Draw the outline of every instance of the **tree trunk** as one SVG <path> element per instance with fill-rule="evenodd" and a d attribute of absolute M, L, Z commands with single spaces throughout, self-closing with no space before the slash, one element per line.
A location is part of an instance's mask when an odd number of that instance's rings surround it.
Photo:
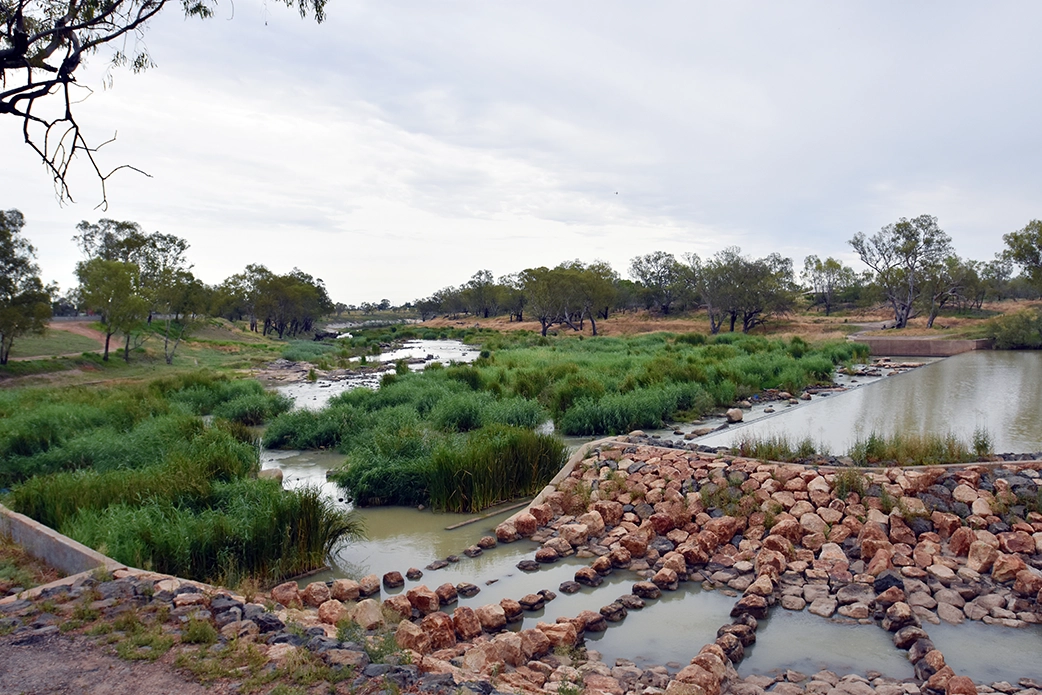
<path fill-rule="evenodd" d="M 109 351 L 110 341 L 112 334 L 111 332 L 106 332 L 105 346 L 104 348 L 103 361 L 108 361 L 109 357 Z"/>
<path fill-rule="evenodd" d="M 127 333 L 126 338 L 124 349 L 124 359 L 126 363 L 129 363 L 129 356 L 130 342 L 131 338 L 130 333 Z"/>
<path fill-rule="evenodd" d="M 590 314 L 589 319 L 591 324 L 592 334 L 593 336 L 597 336 L 597 328 L 595 319 L 593 314 Z"/>

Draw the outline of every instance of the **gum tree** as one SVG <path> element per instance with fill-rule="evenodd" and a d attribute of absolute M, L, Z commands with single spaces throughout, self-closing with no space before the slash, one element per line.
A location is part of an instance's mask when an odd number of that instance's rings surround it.
<path fill-rule="evenodd" d="M 39 267 L 34 261 L 36 249 L 20 234 L 25 222 L 21 212 L 13 210 L 0 211 L 0 365 L 7 364 L 10 352 L 15 339 L 23 335 L 43 332 L 51 315 L 50 297 L 52 288 L 45 287 L 39 276 Z"/>
<path fill-rule="evenodd" d="M 944 259 L 952 254 L 951 239 L 938 225 L 937 218 L 929 215 L 921 215 L 912 219 L 902 218 L 897 222 L 885 226 L 877 233 L 869 237 L 859 231 L 849 242 L 865 264 L 874 272 L 876 281 L 894 312 L 894 328 L 904 328 L 912 316 L 917 302 L 923 290 L 923 282 L 928 273 L 942 264 Z"/>

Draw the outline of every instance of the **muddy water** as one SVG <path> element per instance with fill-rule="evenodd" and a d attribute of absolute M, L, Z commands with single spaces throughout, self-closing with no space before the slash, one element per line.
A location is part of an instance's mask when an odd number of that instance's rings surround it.
<path fill-rule="evenodd" d="M 1042 351 L 974 351 L 931 363 L 921 368 L 843 393 L 815 399 L 809 404 L 699 439 L 698 443 L 710 446 L 729 446 L 739 437 L 785 435 L 794 443 L 808 436 L 818 445 L 837 455 L 846 453 L 855 441 L 872 433 L 887 435 L 897 432 L 945 435 L 950 432 L 969 443 L 976 428 L 985 428 L 991 436 L 994 452 L 1042 452 Z"/>
<path fill-rule="evenodd" d="M 315 382 L 299 382 L 276 387 L 277 391 L 293 399 L 296 407 L 317 410 L 325 407 L 333 396 L 357 388 L 378 388 L 383 374 L 394 370 L 394 363 L 400 360 L 423 360 L 409 364 L 409 368 L 417 372 L 433 362 L 448 364 L 453 362 L 468 363 L 476 360 L 480 352 L 474 348 L 459 341 L 451 340 L 411 340 L 406 342 L 398 349 L 383 353 L 371 359 L 369 363 L 378 362 L 387 364 L 387 369 L 372 373 L 356 375 L 334 381 L 328 380 L 319 380 Z"/>
<path fill-rule="evenodd" d="M 979 682 L 989 683 L 1000 681 L 1015 683 L 1021 678 L 1029 678 L 1042 682 L 1042 662 L 1038 659 L 1042 650 L 1042 626 L 1031 626 L 1021 629 L 1013 629 L 971 621 L 956 626 L 946 623 L 924 626 L 937 648 L 942 651 L 948 664 L 952 665 L 958 674 L 968 676 Z"/>

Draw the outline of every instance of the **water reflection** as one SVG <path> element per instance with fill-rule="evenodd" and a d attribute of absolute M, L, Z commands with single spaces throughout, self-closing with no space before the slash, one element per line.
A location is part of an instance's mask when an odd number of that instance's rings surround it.
<path fill-rule="evenodd" d="M 940 434 L 954 433 L 968 443 L 977 427 L 987 428 L 996 452 L 1036 452 L 1042 449 L 1042 351 L 976 351 L 959 355 L 844 393 L 830 396 L 803 407 L 701 439 L 698 443 L 710 446 L 728 446 L 741 437 L 785 434 L 792 442 L 808 437 L 834 454 L 846 453 L 856 440 L 873 432 L 886 435 L 898 432 Z"/>

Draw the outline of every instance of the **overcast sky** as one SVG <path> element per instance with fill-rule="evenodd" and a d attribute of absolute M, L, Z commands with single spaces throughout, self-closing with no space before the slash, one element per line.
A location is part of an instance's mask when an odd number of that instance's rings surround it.
<path fill-rule="evenodd" d="M 102 162 L 140 166 L 152 179 L 126 171 L 110 179 L 108 212 L 95 210 L 101 191 L 84 170 L 73 182 L 77 204 L 59 207 L 45 171 L 21 142 L 20 124 L 0 118 L 0 209 L 20 208 L 46 280 L 73 285 L 75 223 L 107 217 L 184 237 L 198 277 L 213 284 L 255 262 L 281 273 L 297 267 L 325 280 L 334 301 L 411 301 L 487 268 L 497 275 L 573 259 L 609 261 L 624 276 L 633 256 L 658 250 L 709 255 L 731 244 L 756 257 L 779 251 L 801 268 L 805 255 L 836 256 L 860 268 L 846 240 L 907 216 L 935 214 L 962 256 L 989 261 L 1002 247 L 1001 235 L 1042 216 L 1042 2 L 917 2 L 471 2 L 330 0 L 325 24 L 303 19 L 274 0 L 222 1 L 212 20 L 183 19 L 175 4 L 150 26 L 144 39 L 157 67 L 142 74 L 111 70 L 98 55 L 78 78 L 95 93 L 78 108 L 88 136 L 97 143 L 118 131 L 118 139 L 102 151 Z"/>

